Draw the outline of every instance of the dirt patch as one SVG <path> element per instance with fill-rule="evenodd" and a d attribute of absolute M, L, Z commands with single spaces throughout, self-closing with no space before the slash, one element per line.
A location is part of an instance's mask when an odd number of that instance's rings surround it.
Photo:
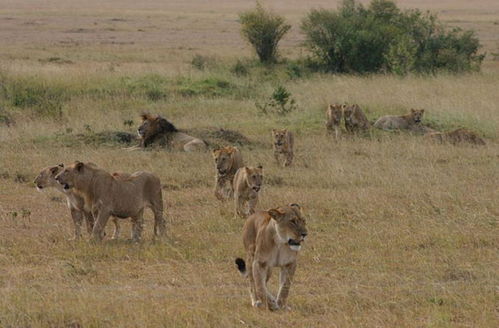
<path fill-rule="evenodd" d="M 204 140 L 208 143 L 210 147 L 214 148 L 229 145 L 244 146 L 253 144 L 253 142 L 241 133 L 237 131 L 228 129 L 218 128 L 205 128 L 201 129 L 194 129 L 189 131 L 191 134 Z"/>

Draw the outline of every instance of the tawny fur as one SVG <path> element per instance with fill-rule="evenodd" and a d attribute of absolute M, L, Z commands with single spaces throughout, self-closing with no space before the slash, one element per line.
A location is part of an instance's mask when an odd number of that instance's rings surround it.
<path fill-rule="evenodd" d="M 326 112 L 326 129 L 328 133 L 334 133 L 336 140 L 339 140 L 341 133 L 341 122 L 345 105 L 335 104 L 330 104 Z"/>
<path fill-rule="evenodd" d="M 176 127 L 167 120 L 158 115 L 143 114 L 141 117 L 142 119 L 142 123 L 137 130 L 140 138 L 140 147 L 145 148 L 154 143 L 157 143 L 169 149 L 176 150 L 182 150 L 187 152 L 207 150 L 207 143 L 198 138 L 191 136 L 176 129 Z"/>
<path fill-rule="evenodd" d="M 352 104 L 354 105 L 349 105 L 345 106 L 343 111 L 345 123 L 345 129 L 350 133 L 357 133 L 365 131 L 369 129 L 371 125 L 362 109 L 356 104 Z"/>
<path fill-rule="evenodd" d="M 222 200 L 232 199 L 234 191 L 232 182 L 238 169 L 244 166 L 242 155 L 240 151 L 237 147 L 228 146 L 219 149 L 213 150 L 212 154 L 215 162 L 216 174 L 215 188 L 214 192 L 217 199 Z"/>
<path fill-rule="evenodd" d="M 261 188 L 263 180 L 263 169 L 260 165 L 259 167 L 243 167 L 239 168 L 234 177 L 233 184 L 235 209 L 235 213 L 242 218 L 245 218 L 255 212 L 255 208 L 258 202 L 258 198 Z"/>
<path fill-rule="evenodd" d="M 465 144 L 469 144 L 478 146 L 482 146 L 486 144 L 484 140 L 480 136 L 474 132 L 464 128 L 460 128 L 452 131 L 442 132 L 435 132 L 429 133 L 425 136 L 433 140 L 442 143 L 450 143 L 454 145 Z"/>
<path fill-rule="evenodd" d="M 259 211 L 248 217 L 243 228 L 243 241 L 246 252 L 246 261 L 239 258 L 235 260 L 241 273 L 249 279 L 251 301 L 254 307 L 266 307 L 271 310 L 286 309 L 288 295 L 297 264 L 297 257 L 303 241 L 307 234 L 306 223 L 300 208 L 296 203 L 265 211 Z M 266 287 L 271 275 L 271 271 L 275 266 L 280 268 L 279 290 L 275 298 Z"/>
<path fill-rule="evenodd" d="M 272 129 L 273 143 L 273 150 L 274 156 L 278 164 L 282 165 L 284 167 L 291 165 L 293 160 L 294 154 L 294 134 L 286 129 L 277 130 L 279 129 Z"/>
<path fill-rule="evenodd" d="M 101 241 L 106 223 L 111 215 L 121 218 L 131 217 L 133 223 L 132 238 L 135 242 L 140 240 L 143 227 L 143 212 L 146 207 L 150 208 L 154 215 L 154 237 L 163 236 L 165 232 L 165 221 L 163 217 L 163 203 L 160 179 L 151 173 L 141 171 L 131 174 L 125 178 L 117 178 L 104 170 L 92 165 L 78 161 L 66 167 L 55 179 L 63 186 L 84 199 L 85 211 L 91 211 L 95 219 L 95 223 L 92 232 L 92 239 Z"/>
<path fill-rule="evenodd" d="M 377 128 L 386 130 L 401 129 L 411 129 L 414 125 L 421 124 L 422 118 L 424 113 L 424 109 L 417 110 L 412 108 L 409 114 L 399 116 L 389 115 L 380 117 L 374 124 L 373 126 Z"/>
<path fill-rule="evenodd" d="M 87 231 L 91 235 L 94 223 L 94 219 L 91 212 L 85 210 L 84 199 L 77 194 L 70 190 L 64 190 L 62 186 L 54 179 L 64 168 L 63 164 L 58 165 L 49 167 L 42 169 L 38 176 L 35 178 L 34 183 L 39 191 L 41 191 L 46 188 L 54 188 L 65 195 L 67 201 L 67 205 L 70 211 L 74 227 L 74 235 L 73 239 L 77 240 L 81 238 L 81 229 L 82 221 L 85 220 Z M 115 228 L 113 236 L 113 239 L 118 238 L 120 229 L 117 218 L 113 217 L 113 221 Z"/>

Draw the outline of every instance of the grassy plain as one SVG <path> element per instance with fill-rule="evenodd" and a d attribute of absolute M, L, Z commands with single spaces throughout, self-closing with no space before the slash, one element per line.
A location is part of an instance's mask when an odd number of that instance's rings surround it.
<path fill-rule="evenodd" d="M 499 61 L 499 2 L 491 0 L 475 1 L 398 1 L 401 6 L 434 10 L 451 25 L 476 29 L 488 54 L 481 73 L 427 77 L 297 75 L 292 66 L 283 64 L 272 71 L 252 63 L 251 52 L 238 35 L 237 12 L 253 6 L 251 1 L 234 0 L 196 1 L 45 1 L 36 5 L 26 0 L 0 2 L 0 82 L 10 98 L 0 102 L 0 327 L 394 327 L 498 327 L 499 168 Z M 143 109 L 166 116 L 179 127 L 195 131 L 213 127 L 238 130 L 253 142 L 241 147 L 247 165 L 263 164 L 266 178 L 259 207 L 264 209 L 293 201 L 302 204 L 308 218 L 309 237 L 303 249 L 289 301 L 292 311 L 272 313 L 251 308 L 245 281 L 237 274 L 233 259 L 244 254 L 240 234 L 243 222 L 234 216 L 232 203 L 218 203 L 213 195 L 214 169 L 210 153 L 189 154 L 161 151 L 127 152 L 117 143 L 84 143 L 76 135 L 118 130 L 133 130 Z M 96 244 L 68 241 L 72 232 L 68 210 L 62 196 L 56 192 L 37 193 L 31 182 L 42 167 L 75 159 L 94 162 L 111 171 L 147 170 L 156 173 L 163 181 L 169 236 L 165 243 L 151 243 L 152 217 L 148 212 L 143 244 L 128 243 L 129 223 L 123 220 L 123 239 Z M 329 101 L 360 103 L 371 120 L 383 114 L 405 113 L 412 107 L 426 109 L 425 122 L 442 130 L 465 126 L 483 135 L 488 146 L 479 148 L 429 144 L 423 137 L 399 133 L 373 132 L 371 137 L 333 141 L 324 132 L 324 112 Z M 295 58 L 306 53 L 300 46 L 299 20 L 310 7 L 331 7 L 336 1 L 304 0 L 266 2 L 289 19 L 294 28 L 283 42 L 282 55 Z M 296 133 L 296 162 L 291 168 L 282 169 L 272 160 L 270 128 L 287 126 Z M 259 116 L 255 107 L 278 83 L 287 86 L 299 107 L 287 117 Z M 239 58 L 249 69 L 248 75 L 237 75 L 231 71 Z M 190 61 L 197 54 L 204 55 L 204 69 L 194 68 Z M 278 274 L 270 280 L 274 290 Z M 133 119 L 132 127 L 123 124 Z"/>

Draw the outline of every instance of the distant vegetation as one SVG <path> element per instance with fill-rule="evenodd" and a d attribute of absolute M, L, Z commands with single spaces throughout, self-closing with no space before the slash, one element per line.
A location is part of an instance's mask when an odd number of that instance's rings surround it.
<path fill-rule="evenodd" d="M 242 35 L 254 48 L 261 62 L 264 63 L 275 62 L 277 58 L 278 43 L 286 33 L 290 30 L 291 26 L 285 22 L 284 18 L 264 8 L 261 3 L 257 2 L 256 9 L 247 11 L 240 14 L 241 30 Z"/>

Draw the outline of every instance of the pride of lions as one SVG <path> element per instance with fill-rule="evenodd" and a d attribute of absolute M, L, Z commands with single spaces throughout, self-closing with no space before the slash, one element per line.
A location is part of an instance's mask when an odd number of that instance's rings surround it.
<path fill-rule="evenodd" d="M 218 201 L 233 200 L 235 215 L 245 219 L 243 230 L 243 241 L 247 259 L 237 258 L 235 262 L 240 273 L 249 280 L 251 302 L 253 306 L 272 310 L 287 309 L 287 298 L 296 267 L 297 257 L 307 233 L 306 223 L 300 205 L 293 203 L 266 210 L 256 210 L 263 181 L 263 166 L 245 166 L 241 151 L 232 145 L 212 150 L 216 173 L 214 193 Z M 65 195 L 74 227 L 74 239 L 80 239 L 83 220 L 93 240 L 100 241 L 104 238 L 104 229 L 111 216 L 115 227 L 112 239 L 118 238 L 120 233 L 119 219 L 131 218 L 132 224 L 131 240 L 140 241 L 143 228 L 143 213 L 146 208 L 151 209 L 154 215 L 153 238 L 163 238 L 166 233 L 166 224 L 163 214 L 164 206 L 160 179 L 154 174 L 142 171 L 131 173 L 110 173 L 92 163 L 77 161 L 68 165 L 60 164 L 44 168 L 34 180 L 37 189 L 54 188 Z M 427 138 L 441 143 L 485 145 L 484 141 L 475 133 L 466 129 L 459 129 L 447 132 L 439 132 L 422 125 L 423 109 L 418 110 L 412 109 L 407 115 L 395 116 L 389 115 L 380 117 L 372 124 L 358 105 L 330 104 L 326 112 L 326 131 L 334 134 L 337 141 L 342 137 L 341 123 L 343 119 L 346 133 L 353 134 L 367 131 L 372 128 L 406 130 L 424 132 Z M 142 123 L 137 130 L 140 140 L 139 149 L 155 144 L 166 148 L 189 152 L 206 150 L 209 146 L 205 141 L 182 132 L 166 119 L 158 115 L 142 114 Z M 278 165 L 286 167 L 291 165 L 294 157 L 294 134 L 286 129 L 273 129 L 272 133 L 274 157 Z M 268 290 L 266 285 L 273 267 L 280 267 L 279 291 L 275 297 Z"/>

